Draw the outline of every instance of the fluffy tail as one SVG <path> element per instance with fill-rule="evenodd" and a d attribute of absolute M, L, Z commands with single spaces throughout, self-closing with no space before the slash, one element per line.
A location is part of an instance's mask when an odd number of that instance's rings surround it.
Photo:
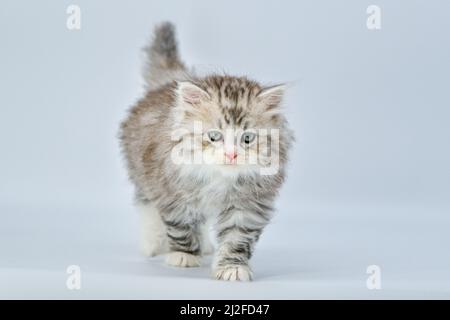
<path fill-rule="evenodd" d="M 176 38 L 174 25 L 168 22 L 164 22 L 156 27 L 154 31 L 154 35 L 152 43 L 148 47 L 144 48 L 147 58 L 146 64 L 143 75 L 146 82 L 147 89 L 155 89 L 174 80 L 184 78 L 186 73 L 186 69 L 179 57 L 178 47 Z"/>

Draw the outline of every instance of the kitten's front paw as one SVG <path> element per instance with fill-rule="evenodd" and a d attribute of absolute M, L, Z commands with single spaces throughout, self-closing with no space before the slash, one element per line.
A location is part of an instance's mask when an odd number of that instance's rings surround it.
<path fill-rule="evenodd" d="M 252 280 L 253 276 L 251 269 L 245 265 L 231 265 L 229 266 L 217 267 L 213 273 L 213 277 L 218 280 L 233 281 L 248 281 Z"/>
<path fill-rule="evenodd" d="M 200 265 L 200 258 L 197 256 L 188 253 L 182 252 L 172 252 L 167 255 L 166 262 L 167 265 L 178 267 L 199 267 Z"/>

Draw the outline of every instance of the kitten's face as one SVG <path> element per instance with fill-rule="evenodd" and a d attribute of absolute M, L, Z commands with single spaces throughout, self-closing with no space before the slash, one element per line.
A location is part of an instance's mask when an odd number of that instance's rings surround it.
<path fill-rule="evenodd" d="M 262 88 L 257 84 L 243 78 L 219 77 L 211 77 L 198 84 L 187 82 L 178 83 L 176 117 L 177 128 L 183 128 L 185 133 L 182 138 L 184 151 L 188 153 L 191 160 L 194 159 L 194 164 L 200 164 L 227 174 L 253 173 L 278 164 L 279 142 L 284 119 L 281 115 L 279 108 L 284 88 L 280 86 Z"/>

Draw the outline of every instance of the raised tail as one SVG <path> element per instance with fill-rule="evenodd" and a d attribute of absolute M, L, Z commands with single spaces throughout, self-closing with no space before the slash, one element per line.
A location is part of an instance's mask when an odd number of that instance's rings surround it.
<path fill-rule="evenodd" d="M 144 48 L 147 61 L 143 73 L 144 78 L 146 82 L 147 89 L 155 89 L 174 80 L 185 78 L 187 72 L 184 63 L 180 60 L 174 25 L 168 22 L 164 22 L 155 28 L 152 42 L 149 47 Z"/>

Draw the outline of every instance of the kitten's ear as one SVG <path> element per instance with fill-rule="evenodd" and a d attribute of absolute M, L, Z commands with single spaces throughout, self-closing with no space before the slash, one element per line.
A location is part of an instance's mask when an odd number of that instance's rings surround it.
<path fill-rule="evenodd" d="M 183 102 L 191 105 L 195 105 L 207 99 L 210 99 L 210 95 L 204 90 L 197 85 L 189 81 L 179 81 L 177 88 L 177 94 L 180 102 Z"/>
<path fill-rule="evenodd" d="M 264 88 L 258 93 L 257 98 L 258 98 L 260 102 L 264 103 L 269 109 L 277 107 L 281 104 L 286 89 L 286 85 L 284 84 L 279 84 L 281 85 L 277 85 Z"/>

